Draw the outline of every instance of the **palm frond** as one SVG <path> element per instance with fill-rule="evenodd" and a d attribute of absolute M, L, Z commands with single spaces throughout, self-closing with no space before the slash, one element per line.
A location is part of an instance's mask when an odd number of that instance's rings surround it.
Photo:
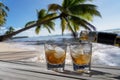
<path fill-rule="evenodd" d="M 63 0 L 62 7 L 65 9 L 69 6 L 70 0 Z"/>
<path fill-rule="evenodd" d="M 0 14 L 3 16 L 7 16 L 7 14 L 5 10 L 3 9 L 1 9 L 1 13 Z"/>
<path fill-rule="evenodd" d="M 83 18 L 82 21 L 92 28 L 92 29 L 96 31 L 96 27 L 91 24 L 85 20 Z"/>
<path fill-rule="evenodd" d="M 80 5 L 76 5 L 69 8 L 70 13 L 76 15 L 80 16 L 84 14 L 88 14 L 97 16 L 101 17 L 101 15 L 99 11 L 97 11 L 97 6 L 90 4 L 78 4 Z"/>
<path fill-rule="evenodd" d="M 46 23 L 49 27 L 50 29 L 54 30 L 55 23 L 51 21 L 47 23 Z"/>
<path fill-rule="evenodd" d="M 50 14 L 49 14 L 42 18 L 37 21 L 39 22 L 44 21 L 57 16 L 57 14 L 56 13 L 52 13 Z"/>
<path fill-rule="evenodd" d="M 73 26 L 74 31 L 76 32 L 81 28 L 79 26 L 81 25 L 75 24 L 75 23 L 71 21 L 71 23 Z"/>
<path fill-rule="evenodd" d="M 58 4 L 50 4 L 48 7 L 48 11 L 55 11 L 59 10 L 62 11 L 62 6 L 61 6 Z"/>
<path fill-rule="evenodd" d="M 85 14 L 84 14 L 80 16 L 81 18 L 89 21 L 93 21 L 93 15 L 87 13 Z"/>
<path fill-rule="evenodd" d="M 2 3 L 0 1 L 0 8 L 1 12 L 0 13 L 3 12 L 7 14 L 7 11 L 9 11 L 9 8 Z"/>
<path fill-rule="evenodd" d="M 86 0 L 69 0 L 69 7 L 72 6 L 77 5 L 81 3 L 86 2 Z"/>
<path fill-rule="evenodd" d="M 61 24 L 62 34 L 62 36 L 64 32 L 66 27 L 67 27 L 67 23 L 65 19 L 62 17 L 61 20 Z"/>
<path fill-rule="evenodd" d="M 91 30 L 88 25 L 85 25 L 87 24 L 83 22 L 83 21 L 76 18 L 75 18 L 71 20 L 74 24 L 73 28 L 75 31 L 79 30 L 80 27 L 84 27 L 83 28 L 91 31 Z M 78 21 L 73 21 L 76 20 Z M 78 27 L 79 27 L 79 28 L 78 29 Z"/>
<path fill-rule="evenodd" d="M 5 25 L 7 15 L 7 11 L 9 11 L 9 8 L 6 6 L 1 2 L 0 3 L 0 16 L 2 16 L 2 18 L 0 18 L 0 25 L 1 27 L 4 23 Z"/>
<path fill-rule="evenodd" d="M 45 9 L 41 9 L 40 11 L 37 10 L 38 19 L 41 19 L 46 16 L 47 12 Z"/>
<path fill-rule="evenodd" d="M 78 25 L 80 25 L 84 27 L 89 30 L 94 29 L 92 30 L 96 30 L 96 28 L 91 24 L 85 20 L 81 18 L 73 16 L 72 15 L 71 20 L 72 22 Z"/>
<path fill-rule="evenodd" d="M 77 5 L 81 3 L 84 3 L 88 1 L 94 1 L 92 0 L 64 0 L 62 4 L 63 8 L 68 8 L 72 6 Z"/>
<path fill-rule="evenodd" d="M 27 23 L 26 23 L 25 27 L 27 27 L 36 23 L 36 21 L 31 21 Z"/>
<path fill-rule="evenodd" d="M 50 34 L 51 32 L 50 28 L 47 24 L 43 24 L 44 28 L 46 28 L 47 29 Z"/>
<path fill-rule="evenodd" d="M 11 11 L 10 10 L 6 5 L 5 8 L 7 11 Z"/>
<path fill-rule="evenodd" d="M 9 11 L 9 8 L 2 3 L 0 1 L 0 8 L 2 8 L 8 11 Z"/>
<path fill-rule="evenodd" d="M 35 29 L 35 33 L 38 34 L 39 34 L 41 26 L 37 26 Z"/>

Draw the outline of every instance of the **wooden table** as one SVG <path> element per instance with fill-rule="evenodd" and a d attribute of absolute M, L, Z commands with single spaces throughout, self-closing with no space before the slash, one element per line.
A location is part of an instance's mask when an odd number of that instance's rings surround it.
<path fill-rule="evenodd" d="M 100 66 L 98 65 L 94 66 L 93 64 L 92 69 L 92 75 L 90 78 L 88 74 L 84 74 L 82 75 L 73 71 L 72 70 L 72 66 L 70 65 L 66 65 L 65 68 L 65 72 L 60 73 L 49 70 L 46 69 L 46 65 L 43 63 L 28 62 L 18 61 L 6 61 L 0 60 L 0 80 L 120 80 L 120 67 L 116 67 L 104 66 Z"/>

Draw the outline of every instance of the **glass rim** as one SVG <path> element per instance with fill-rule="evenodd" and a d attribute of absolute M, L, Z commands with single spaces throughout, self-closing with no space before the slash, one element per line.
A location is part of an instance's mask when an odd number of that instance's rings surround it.
<path fill-rule="evenodd" d="M 92 44 L 91 42 L 90 42 L 72 42 L 68 44 L 73 45 L 79 45 L 84 44 L 82 45 L 87 44 L 93 45 Z"/>

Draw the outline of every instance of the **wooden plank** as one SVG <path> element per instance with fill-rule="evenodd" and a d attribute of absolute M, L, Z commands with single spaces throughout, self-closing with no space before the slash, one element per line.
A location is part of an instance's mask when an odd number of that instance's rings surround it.
<path fill-rule="evenodd" d="M 10 78 L 11 80 L 14 79 L 14 80 L 40 80 L 41 78 L 42 80 L 49 80 L 48 78 L 45 77 L 45 75 L 44 76 L 40 74 L 39 76 L 36 76 L 36 74 L 34 75 L 34 73 L 30 73 L 25 71 L 19 71 L 14 69 L 2 68 L 2 69 L 0 69 L 1 70 L 0 75 L 2 75 L 2 78 L 5 78 L 5 80 L 6 80 L 6 78 L 9 80 Z M 13 78 L 11 79 L 11 78 Z"/>
<path fill-rule="evenodd" d="M 66 71 L 62 73 L 60 73 L 49 70 L 46 69 L 46 65 L 41 63 L 26 62 L 16 61 L 0 61 L 0 69 L 2 69 L 0 73 L 0 75 L 4 75 L 5 77 L 5 74 L 7 74 L 6 76 L 10 77 L 15 77 L 13 76 L 12 75 L 12 74 L 15 75 L 19 76 L 14 78 L 18 78 L 18 79 L 19 80 L 19 78 L 29 79 L 29 80 L 32 79 L 34 80 L 35 77 L 35 80 L 40 79 L 45 80 L 43 79 L 48 80 L 46 79 L 51 80 L 57 80 L 55 79 L 60 80 L 60 79 L 67 80 L 81 79 L 85 80 L 89 79 L 90 80 L 102 80 L 100 79 L 107 80 L 117 80 L 117 79 L 119 80 L 120 78 L 119 73 L 120 75 L 120 69 L 117 67 L 109 67 L 109 68 L 102 66 L 101 67 L 99 66 L 97 67 L 93 66 L 92 69 L 93 70 L 92 73 L 93 74 L 92 77 L 88 77 L 90 76 L 86 74 L 84 75 L 82 75 L 73 71 L 72 70 L 72 66 L 70 65 L 66 65 L 65 69 Z M 9 73 L 13 73 L 11 74 Z M 4 71 L 4 74 L 3 73 Z"/>
<path fill-rule="evenodd" d="M 27 59 L 35 57 L 37 57 L 39 52 L 33 51 L 16 51 L 18 52 L 13 51 L 11 52 L 0 52 L 0 60 L 20 60 Z"/>
<path fill-rule="evenodd" d="M 62 80 L 60 79 L 66 80 L 70 80 L 79 79 L 81 78 L 71 77 L 57 76 L 46 74 L 38 72 L 25 71 L 23 70 L 10 69 L 4 68 L 6 69 L 2 70 L 1 69 L 2 73 L 0 73 L 1 76 L 1 74 L 4 75 L 8 75 L 5 77 L 15 77 L 17 79 L 22 79 L 20 78 L 27 80 Z M 4 72 L 4 73 L 3 74 L 3 72 Z"/>

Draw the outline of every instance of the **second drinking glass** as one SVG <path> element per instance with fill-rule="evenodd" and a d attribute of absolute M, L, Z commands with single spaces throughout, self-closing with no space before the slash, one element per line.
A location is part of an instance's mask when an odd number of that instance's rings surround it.
<path fill-rule="evenodd" d="M 80 42 L 82 43 L 78 42 L 76 43 L 72 43 L 70 46 L 70 53 L 72 58 L 73 66 L 74 71 L 81 72 L 81 73 L 83 72 L 87 73 L 85 72 L 90 73 L 91 69 L 91 62 L 92 48 L 92 44 L 88 42 Z"/>

